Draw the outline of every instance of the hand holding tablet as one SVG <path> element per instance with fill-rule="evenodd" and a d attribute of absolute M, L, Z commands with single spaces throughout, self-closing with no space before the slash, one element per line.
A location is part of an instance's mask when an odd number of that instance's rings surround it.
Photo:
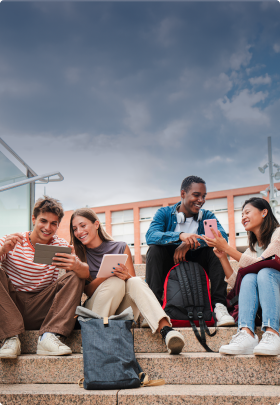
<path fill-rule="evenodd" d="M 36 263 L 52 265 L 53 261 L 53 257 L 54 259 L 57 253 L 69 254 L 70 255 L 72 250 L 71 247 L 61 246 L 56 246 L 36 243 L 35 248 L 35 253 L 33 261 Z M 58 263 L 59 262 L 59 258 L 57 258 Z"/>
<path fill-rule="evenodd" d="M 102 259 L 102 261 L 98 272 L 96 278 L 108 278 L 114 276 L 114 272 L 116 268 L 120 266 L 125 265 L 128 255 L 126 254 L 105 254 Z"/>

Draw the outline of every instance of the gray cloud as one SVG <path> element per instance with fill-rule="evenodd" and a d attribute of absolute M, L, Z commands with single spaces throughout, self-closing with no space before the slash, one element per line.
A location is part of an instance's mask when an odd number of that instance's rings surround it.
<path fill-rule="evenodd" d="M 47 192 L 58 196 L 68 209 L 84 205 L 99 205 L 176 195 L 183 176 L 197 174 L 206 179 L 210 190 L 252 185 L 268 181 L 256 169 L 266 154 L 266 137 L 272 135 L 275 153 L 280 150 L 279 119 L 280 82 L 278 70 L 280 54 L 277 47 L 280 42 L 280 6 L 276 3 L 219 2 L 207 3 L 43 3 L 21 3 L 3 2 L 0 7 L 0 136 L 8 143 L 40 173 L 59 169 L 66 178 L 62 184 L 47 185 Z"/>

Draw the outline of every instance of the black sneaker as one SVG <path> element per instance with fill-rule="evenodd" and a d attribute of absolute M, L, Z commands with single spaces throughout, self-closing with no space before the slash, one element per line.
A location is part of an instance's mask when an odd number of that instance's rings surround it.
<path fill-rule="evenodd" d="M 168 326 L 164 326 L 161 330 L 160 333 L 165 341 L 168 351 L 169 354 L 177 354 L 181 353 L 185 343 L 184 344 L 184 339 L 182 335 L 179 331 L 174 330 L 173 328 Z"/>

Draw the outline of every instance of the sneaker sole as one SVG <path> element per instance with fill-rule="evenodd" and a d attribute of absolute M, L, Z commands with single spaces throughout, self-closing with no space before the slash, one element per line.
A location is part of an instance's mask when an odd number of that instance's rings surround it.
<path fill-rule="evenodd" d="M 217 327 L 224 326 L 236 326 L 236 323 L 233 321 L 227 321 L 222 323 L 218 322 L 217 323 Z"/>
<path fill-rule="evenodd" d="M 18 355 L 19 355 L 21 354 L 16 355 L 18 354 L 12 355 L 5 355 L 1 354 L 0 357 L 1 358 L 10 359 L 8 358 L 13 359 L 14 359 L 18 357 Z"/>
<path fill-rule="evenodd" d="M 47 351 L 37 350 L 37 355 L 52 356 L 57 356 L 68 355 L 72 354 L 72 351 L 68 352 L 70 351 L 64 352 L 51 352 Z"/>
<path fill-rule="evenodd" d="M 171 337 L 168 343 L 168 346 L 167 346 L 169 354 L 177 354 L 181 353 L 182 350 L 184 346 L 184 343 L 180 337 L 174 336 L 175 337 Z"/>
<path fill-rule="evenodd" d="M 255 355 L 272 356 L 276 356 L 280 354 L 279 350 L 277 351 L 273 351 L 265 350 L 265 349 L 261 351 L 254 351 L 253 354 Z"/>
<path fill-rule="evenodd" d="M 253 355 L 253 347 L 251 350 L 241 351 L 243 352 L 231 350 L 223 351 L 222 352 L 220 348 L 219 352 L 220 354 L 225 355 Z"/>

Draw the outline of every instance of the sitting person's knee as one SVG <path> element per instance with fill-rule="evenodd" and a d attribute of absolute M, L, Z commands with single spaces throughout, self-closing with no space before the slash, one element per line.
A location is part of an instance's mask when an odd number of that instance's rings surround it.
<path fill-rule="evenodd" d="M 123 292 L 123 296 L 125 293 L 125 281 L 115 276 L 108 278 L 106 281 L 110 283 L 112 286 L 113 291 L 117 293 Z"/>
<path fill-rule="evenodd" d="M 261 284 L 267 281 L 270 273 L 270 269 L 266 268 L 262 269 L 261 269 L 257 275 L 257 280 L 258 284 Z"/>
<path fill-rule="evenodd" d="M 243 289 L 245 285 L 250 286 L 256 284 L 257 280 L 257 274 L 252 273 L 248 273 L 250 274 L 245 275 L 242 280 L 241 286 L 243 286 Z"/>
<path fill-rule="evenodd" d="M 145 282 L 139 277 L 132 277 L 130 278 L 125 282 L 129 284 L 128 285 L 132 286 L 136 286 Z"/>

